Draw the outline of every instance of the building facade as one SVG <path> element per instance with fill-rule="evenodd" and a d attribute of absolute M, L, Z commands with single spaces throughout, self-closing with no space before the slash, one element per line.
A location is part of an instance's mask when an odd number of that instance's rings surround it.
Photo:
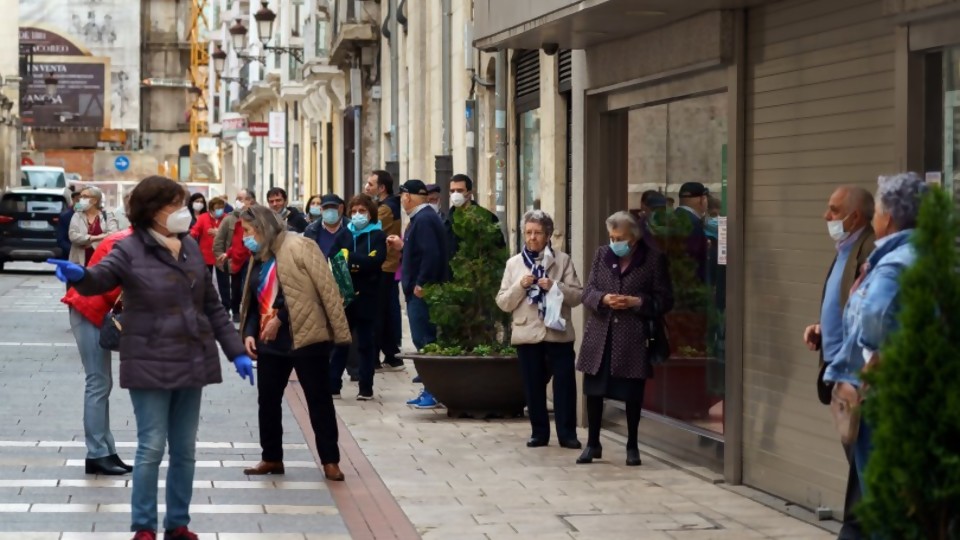
<path fill-rule="evenodd" d="M 838 184 L 856 184 L 872 190 L 878 175 L 909 169 L 926 173 L 928 180 L 957 191 L 960 54 L 960 2 L 944 0 L 795 0 L 730 2 L 719 12 L 713 2 L 683 2 L 667 9 L 662 2 L 542 0 L 521 4 L 507 0 L 476 0 L 475 46 L 481 50 L 540 51 L 540 99 L 550 103 L 555 91 L 543 75 L 545 54 L 572 48 L 569 139 L 571 249 L 578 269 L 588 268 L 595 248 L 607 241 L 602 219 L 617 210 L 638 208 L 641 193 L 652 188 L 674 198 L 682 182 L 703 181 L 718 200 L 723 258 L 711 282 L 673 274 L 678 301 L 672 321 L 681 347 L 650 383 L 641 430 L 647 443 L 712 468 L 730 483 L 743 483 L 805 507 L 841 511 L 847 466 L 827 410 L 815 398 L 816 360 L 801 344 L 802 329 L 818 317 L 821 288 L 834 251 L 821 218 L 827 197 Z M 523 199 L 531 196 L 529 168 L 541 171 L 540 185 L 560 186 L 559 136 L 546 146 L 541 138 L 539 165 L 523 146 L 531 118 L 526 104 L 507 115 L 516 124 L 510 139 L 520 173 L 510 191 Z M 523 62 L 515 62 L 514 103 L 527 87 Z M 622 414 L 615 407 L 607 411 L 608 425 L 617 430 Z M 538 118 L 560 117 L 556 100 Z M 673 267 L 685 264 L 670 253 Z"/>

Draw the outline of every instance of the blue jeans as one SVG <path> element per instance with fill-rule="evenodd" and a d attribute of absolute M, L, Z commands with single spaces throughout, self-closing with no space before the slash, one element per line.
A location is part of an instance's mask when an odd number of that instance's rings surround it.
<path fill-rule="evenodd" d="M 78 347 L 85 375 L 85 386 L 83 412 L 83 421 L 88 459 L 101 458 L 116 454 L 115 442 L 109 426 L 109 398 L 112 388 L 111 352 L 99 346 L 100 329 L 71 307 L 69 311 L 71 329 Z"/>
<path fill-rule="evenodd" d="M 865 470 L 872 447 L 872 430 L 861 415 L 857 439 L 854 443 L 853 450 L 853 459 L 860 484 L 861 490 L 861 497 L 865 496 L 867 492 Z"/>
<path fill-rule="evenodd" d="M 147 530 L 156 531 L 158 522 L 157 509 L 159 467 L 164 455 L 165 445 L 169 444 L 169 465 L 166 478 L 166 513 L 163 526 L 167 531 L 190 523 L 189 510 L 192 494 L 195 465 L 196 438 L 200 415 L 202 388 L 187 388 L 174 390 L 147 390 L 131 389 L 130 394 L 136 419 L 138 444 L 134 469 L 131 501 L 132 531 Z"/>
<path fill-rule="evenodd" d="M 424 300 L 412 294 L 406 297 L 407 307 L 407 312 L 410 328 L 412 340 L 417 350 L 420 351 L 427 345 L 435 342 L 437 338 L 436 326 L 430 322 L 429 310 L 428 306 Z"/>

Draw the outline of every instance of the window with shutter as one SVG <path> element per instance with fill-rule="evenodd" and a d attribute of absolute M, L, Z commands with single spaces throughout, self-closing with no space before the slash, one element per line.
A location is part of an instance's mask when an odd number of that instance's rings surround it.
<path fill-rule="evenodd" d="M 539 98 L 540 90 L 540 59 L 539 50 L 521 50 L 514 53 L 515 79 L 515 107 L 518 114 L 539 108 L 540 102 Z"/>

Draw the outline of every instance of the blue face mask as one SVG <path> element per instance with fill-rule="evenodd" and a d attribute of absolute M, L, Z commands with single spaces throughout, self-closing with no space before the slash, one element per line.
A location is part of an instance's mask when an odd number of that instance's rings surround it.
<path fill-rule="evenodd" d="M 351 218 L 351 222 L 355 230 L 361 230 L 366 227 L 369 223 L 369 217 L 364 214 L 356 213 Z"/>
<path fill-rule="evenodd" d="M 224 209 L 218 209 L 214 211 L 214 214 L 216 218 L 221 218 L 224 214 Z"/>
<path fill-rule="evenodd" d="M 243 242 L 244 246 L 250 251 L 254 253 L 258 252 L 260 246 L 256 239 L 252 236 L 243 236 Z"/>
<path fill-rule="evenodd" d="M 320 216 L 322 214 L 323 210 L 320 206 L 310 206 L 309 211 L 310 215 L 316 217 Z"/>
<path fill-rule="evenodd" d="M 621 257 L 627 255 L 630 251 L 630 246 L 628 241 L 610 241 L 610 247 L 612 251 L 616 256 Z"/>
<path fill-rule="evenodd" d="M 710 217 L 705 220 L 704 225 L 705 233 L 713 238 L 717 238 L 718 232 L 718 217 Z"/>
<path fill-rule="evenodd" d="M 340 220 L 339 213 L 337 209 L 322 209 L 322 219 L 324 223 L 331 226 L 337 224 Z"/>

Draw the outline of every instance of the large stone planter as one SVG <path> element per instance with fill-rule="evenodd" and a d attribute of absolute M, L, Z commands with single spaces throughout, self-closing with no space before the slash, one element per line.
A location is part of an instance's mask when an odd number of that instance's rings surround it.
<path fill-rule="evenodd" d="M 412 360 L 425 386 L 447 409 L 449 417 L 457 418 L 467 416 L 477 418 L 522 416 L 525 405 L 524 390 L 519 362 L 516 357 L 440 356 L 417 354 L 405 354 L 403 358 Z"/>

